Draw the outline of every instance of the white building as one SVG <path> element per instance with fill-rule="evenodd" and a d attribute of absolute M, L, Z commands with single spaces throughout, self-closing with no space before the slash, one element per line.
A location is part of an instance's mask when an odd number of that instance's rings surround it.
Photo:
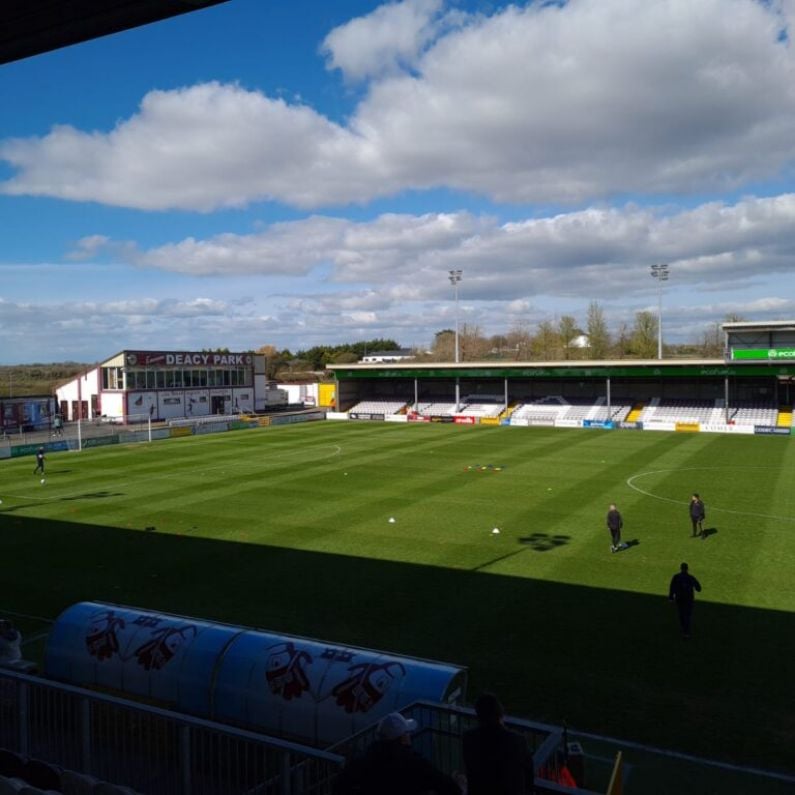
<path fill-rule="evenodd" d="M 413 359 L 415 355 L 413 351 L 409 349 L 399 349 L 388 351 L 377 351 L 364 355 L 361 360 L 362 363 L 387 363 L 400 362 Z"/>
<path fill-rule="evenodd" d="M 267 386 L 265 374 L 265 357 L 259 354 L 170 351 L 125 351 L 119 353 L 56 389 L 59 410 L 64 420 L 93 419 L 98 417 L 164 420 L 173 418 L 253 412 L 265 408 L 267 399 Z"/>

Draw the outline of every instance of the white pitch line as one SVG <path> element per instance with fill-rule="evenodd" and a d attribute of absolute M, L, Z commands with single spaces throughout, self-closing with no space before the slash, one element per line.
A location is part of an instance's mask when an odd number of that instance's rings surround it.
<path fill-rule="evenodd" d="M 581 737 L 651 753 L 735 772 L 744 773 L 778 780 L 790 783 L 795 783 L 795 776 L 753 767 L 734 764 L 700 757 L 693 755 L 620 739 L 575 730 L 570 728 L 568 736 Z"/>
<path fill-rule="evenodd" d="M 635 485 L 634 481 L 640 478 L 657 474 L 664 474 L 674 472 L 699 471 L 721 470 L 736 471 L 740 469 L 750 469 L 779 470 L 774 467 L 692 467 L 690 468 L 676 468 L 656 470 L 637 474 L 627 479 L 626 484 L 636 492 L 654 499 L 678 505 L 687 505 L 688 501 L 674 499 L 658 495 L 643 489 Z M 771 519 L 788 522 L 795 522 L 795 517 L 788 517 L 728 509 L 717 507 L 710 503 L 710 510 L 717 512 L 749 517 Z"/>

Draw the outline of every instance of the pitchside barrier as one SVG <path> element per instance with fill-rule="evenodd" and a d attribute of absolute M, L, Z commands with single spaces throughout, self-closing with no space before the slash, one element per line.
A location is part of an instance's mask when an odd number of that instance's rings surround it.
<path fill-rule="evenodd" d="M 659 420 L 636 422 L 605 420 L 588 420 L 558 419 L 551 416 L 543 416 L 524 418 L 481 418 L 469 415 L 447 415 L 429 416 L 412 413 L 405 415 L 389 415 L 353 412 L 327 412 L 325 418 L 329 420 L 346 421 L 372 421 L 468 424 L 497 425 L 516 427 L 543 427 L 576 428 L 610 430 L 617 429 L 623 430 L 660 431 L 686 433 L 696 433 L 700 432 L 754 435 L 769 435 L 786 436 L 795 435 L 795 428 L 763 425 L 743 425 L 716 423 L 682 422 Z"/>
<path fill-rule="evenodd" d="M 176 420 L 165 423 L 152 422 L 149 417 L 103 418 L 96 420 L 84 420 L 65 424 L 57 436 L 48 431 L 15 434 L 0 441 L 0 459 L 34 455 L 41 447 L 47 453 L 71 450 L 77 451 L 94 447 L 155 441 L 163 439 L 289 424 L 324 419 L 327 414 L 321 410 L 275 413 L 267 416 L 236 415 L 216 416 Z"/>

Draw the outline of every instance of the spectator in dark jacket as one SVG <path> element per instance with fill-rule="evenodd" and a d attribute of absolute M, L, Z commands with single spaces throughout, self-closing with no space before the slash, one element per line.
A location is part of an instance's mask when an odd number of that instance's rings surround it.
<path fill-rule="evenodd" d="M 682 633 L 685 638 L 690 638 L 692 617 L 694 602 L 694 591 L 701 592 L 702 588 L 698 580 L 688 572 L 688 564 L 683 562 L 680 567 L 680 572 L 673 576 L 669 588 L 669 600 L 676 603 Z"/>
<path fill-rule="evenodd" d="M 362 757 L 352 760 L 337 777 L 332 790 L 334 795 L 425 795 L 430 792 L 436 795 L 461 795 L 461 791 L 453 779 L 437 769 L 426 759 L 411 749 L 411 733 L 416 727 L 416 722 L 405 718 L 399 713 L 391 713 L 380 722 L 377 729 L 375 742 L 367 749 Z"/>
<path fill-rule="evenodd" d="M 522 795 L 533 792 L 533 760 L 524 736 L 504 727 L 504 709 L 494 694 L 484 693 L 476 701 L 475 708 L 479 726 L 463 734 L 463 753 L 468 786 L 468 795 Z"/>

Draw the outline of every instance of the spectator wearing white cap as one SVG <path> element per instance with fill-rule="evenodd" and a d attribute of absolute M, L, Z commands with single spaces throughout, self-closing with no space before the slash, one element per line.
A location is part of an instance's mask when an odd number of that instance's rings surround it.
<path fill-rule="evenodd" d="M 453 779 L 437 769 L 427 760 L 411 748 L 411 734 L 417 727 L 416 721 L 403 717 L 399 712 L 387 714 L 379 723 L 376 730 L 376 740 L 370 745 L 362 756 L 350 761 L 334 781 L 333 795 L 424 795 L 431 793 L 438 795 L 460 795 L 461 791 Z"/>

